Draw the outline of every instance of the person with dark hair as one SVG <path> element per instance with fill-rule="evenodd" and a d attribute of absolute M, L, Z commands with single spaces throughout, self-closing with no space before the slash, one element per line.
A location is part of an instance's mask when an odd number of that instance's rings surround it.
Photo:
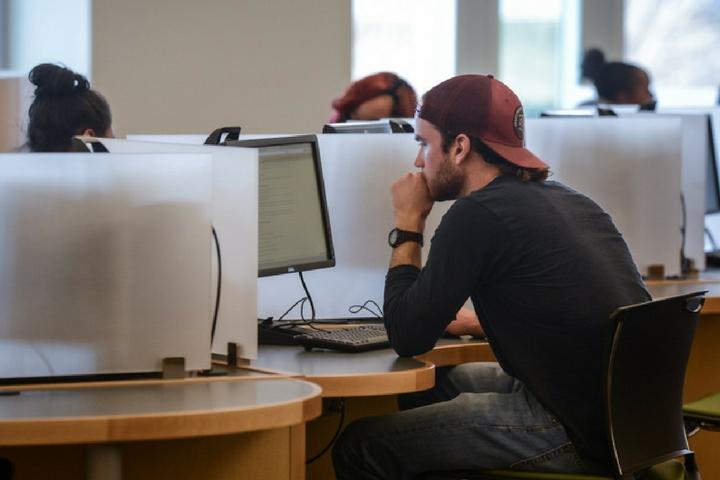
<path fill-rule="evenodd" d="M 88 81 L 85 77 L 59 65 L 46 63 L 35 66 L 29 73 L 29 80 L 36 87 L 33 101 L 29 109 L 29 119 L 27 133 L 27 147 L 34 152 L 64 152 L 73 150 L 72 138 L 76 135 L 85 135 L 99 137 L 113 137 L 112 120 L 109 104 L 101 94 L 91 89 Z"/>
<path fill-rule="evenodd" d="M 621 62 L 607 62 L 604 54 L 600 49 L 592 48 L 585 53 L 581 66 L 581 78 L 592 81 L 596 89 L 598 97 L 596 101 L 583 103 L 632 104 L 647 106 L 654 103 L 653 95 L 650 91 L 650 78 L 647 72 L 638 66 Z"/>
<path fill-rule="evenodd" d="M 589 198 L 558 182 L 548 181 L 549 166 L 524 147 L 524 117 L 521 102 L 507 86 L 490 76 L 462 75 L 438 84 L 426 94 L 416 116 L 416 138 L 421 146 L 414 164 L 422 171 L 404 175 L 391 186 L 395 225 L 389 237 L 392 254 L 385 284 L 384 319 L 391 345 L 400 356 L 412 356 L 431 350 L 443 332 L 485 334 L 499 363 L 467 363 L 439 371 L 434 389 L 414 395 L 413 408 L 385 416 L 363 418 L 348 426 L 334 447 L 333 459 L 338 479 L 407 479 L 432 471 L 507 468 L 521 470 L 608 474 L 612 469 L 603 414 L 603 358 L 613 332 L 608 317 L 617 307 L 651 299 L 623 239 L 608 214 Z M 425 265 L 420 264 L 426 218 L 436 201 L 455 200 L 434 233 Z M 457 312 L 469 297 L 477 315 Z"/>
<path fill-rule="evenodd" d="M 415 90 L 403 79 L 392 72 L 381 72 L 363 78 L 351 84 L 341 96 L 332 102 L 333 114 L 330 119 L 331 122 L 344 122 L 351 119 L 356 120 L 375 120 L 392 117 L 413 117 L 417 101 Z"/>

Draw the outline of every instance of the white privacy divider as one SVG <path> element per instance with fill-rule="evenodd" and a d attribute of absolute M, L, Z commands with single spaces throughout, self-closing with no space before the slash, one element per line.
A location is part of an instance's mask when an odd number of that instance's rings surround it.
<path fill-rule="evenodd" d="M 240 348 L 238 355 L 245 358 L 255 358 L 257 354 L 257 297 L 258 179 L 258 157 L 255 149 L 134 141 L 114 139 L 98 139 L 112 152 L 157 152 L 177 154 L 192 153 L 203 153 L 212 157 L 212 208 L 211 221 L 217 232 L 221 248 L 222 268 L 221 300 L 212 352 L 226 355 L 228 342 L 236 343 Z M 215 250 L 213 245 L 211 249 L 212 268 L 212 285 L 209 308 L 210 314 L 206 312 L 205 318 L 210 318 L 215 302 L 217 264 Z M 207 326 L 209 332 L 211 327 L 208 321 Z M 93 154 L 96 158 L 103 154 Z"/>
<path fill-rule="evenodd" d="M 210 287 L 210 250 L 211 155 L 39 154 L 0 154 L 0 308 L 0 378 L 10 378 L 150 372 L 160 371 L 165 357 L 185 357 L 185 369 L 205 369 L 210 367 L 208 318 Z"/>
<path fill-rule="evenodd" d="M 720 106 L 712 107 L 688 107 L 662 108 L 658 112 L 665 115 L 681 115 L 683 118 L 689 115 L 705 115 L 709 116 L 711 129 L 709 133 L 711 137 L 712 145 L 714 148 L 714 158 L 716 175 L 720 174 Z M 714 212 L 705 216 L 705 225 L 711 237 L 710 238 L 716 242 L 720 241 L 720 213 Z M 685 146 L 692 141 L 692 137 L 699 138 L 700 132 L 693 132 L 690 137 L 684 139 L 684 158 L 686 150 Z M 707 246 L 715 250 L 720 249 L 720 245 L 711 243 Z M 698 144 L 695 148 L 702 146 Z"/>
<path fill-rule="evenodd" d="M 682 215 L 681 200 L 682 168 L 682 121 L 677 118 L 623 118 L 601 117 L 597 118 L 545 118 L 528 120 L 526 126 L 527 146 L 550 165 L 556 179 L 586 194 L 602 206 L 612 217 L 627 242 L 640 271 L 645 274 L 649 265 L 664 265 L 666 275 L 680 275 L 680 260 Z"/>
<path fill-rule="evenodd" d="M 126 139 L 132 141 L 137 141 L 159 143 L 184 144 L 191 145 L 203 145 L 204 142 L 208 135 L 198 134 L 189 134 L 185 135 L 179 134 L 169 134 L 165 135 L 157 134 L 135 134 L 131 135 L 127 135 Z"/>
<path fill-rule="evenodd" d="M 601 119 L 554 119 L 528 120 L 528 146 L 549 163 L 555 172 L 554 178 L 590 196 L 609 212 L 626 238 L 635 259 L 643 273 L 649 265 L 663 264 L 667 275 L 680 274 L 681 174 L 681 122 L 677 119 L 654 119 L 639 123 L 630 119 Z M 390 255 L 387 234 L 394 225 L 389 187 L 396 178 L 407 172 L 416 170 L 413 164 L 418 148 L 412 134 L 331 134 L 318 135 L 327 200 L 336 259 L 336 267 L 305 272 L 305 276 L 319 318 L 352 317 L 347 308 L 373 300 L 382 306 L 384 281 Z M 258 279 L 258 316 L 277 318 L 305 294 L 296 275 L 286 274 Z M 426 226 L 426 254 L 433 233 L 451 201 L 435 205 Z M 301 315 L 296 309 L 286 318 L 297 318 Z M 309 319 L 310 311 L 306 304 L 304 316 Z M 357 315 L 368 316 L 364 311 Z"/>
<path fill-rule="evenodd" d="M 704 114 L 696 115 L 690 114 L 674 115 L 682 120 L 682 188 L 685 210 L 685 233 L 684 252 L 687 257 L 694 260 L 696 268 L 700 270 L 705 270 L 704 238 L 706 203 L 706 179 L 708 162 L 712 161 L 714 154 L 710 149 L 711 145 L 708 116 Z M 668 117 L 664 113 L 661 117 Z"/>
<path fill-rule="evenodd" d="M 709 162 L 714 161 L 715 153 L 712 149 L 712 115 L 710 111 L 703 111 L 679 110 L 655 113 L 647 112 L 621 115 L 622 119 L 633 118 L 641 121 L 651 118 L 679 118 L 682 123 L 682 188 L 685 211 L 685 235 L 684 250 L 685 256 L 693 260 L 697 269 L 701 270 L 705 269 L 704 240 L 706 201 L 706 174 L 711 173 L 707 169 Z"/>
<path fill-rule="evenodd" d="M 387 241 L 388 232 L 394 225 L 390 192 L 390 184 L 404 173 L 417 170 L 413 165 L 418 148 L 412 134 L 318 134 L 325 187 L 336 259 L 336 267 L 306 272 L 305 276 L 319 318 L 346 318 L 354 316 L 347 311 L 350 306 L 363 304 L 367 300 L 373 300 L 382 306 L 384 282 L 391 251 Z M 285 275 L 258 279 L 258 312 L 261 317 L 278 317 L 297 300 L 303 297 L 304 293 L 297 275 Z M 427 222 L 424 254 L 428 251 L 431 237 L 442 215 L 452 202 L 436 204 Z M 287 317 L 299 318 L 299 311 L 295 310 Z M 368 311 L 360 311 L 357 316 L 371 316 Z M 310 310 L 306 305 L 304 317 L 309 318 Z"/>
<path fill-rule="evenodd" d="M 127 140 L 159 143 L 169 143 L 195 145 L 203 145 L 209 134 L 131 134 L 126 137 Z M 239 140 L 292 136 L 295 134 L 240 134 Z"/>

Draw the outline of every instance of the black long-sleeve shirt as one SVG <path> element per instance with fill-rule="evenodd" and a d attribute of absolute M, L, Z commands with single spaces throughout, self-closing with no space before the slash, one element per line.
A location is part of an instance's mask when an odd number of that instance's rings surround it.
<path fill-rule="evenodd" d="M 426 264 L 421 270 L 407 264 L 391 268 L 386 276 L 384 317 L 392 347 L 401 355 L 410 356 L 430 350 L 467 298 L 471 299 L 499 363 L 506 372 L 522 381 L 544 406 L 562 422 L 581 456 L 594 471 L 608 471 L 610 464 L 602 401 L 603 358 L 611 337 L 610 313 L 620 306 L 646 301 L 650 298 L 625 243 L 608 214 L 589 198 L 557 182 L 523 182 L 513 177 L 500 176 L 485 187 L 457 200 L 444 216 L 434 235 Z"/>

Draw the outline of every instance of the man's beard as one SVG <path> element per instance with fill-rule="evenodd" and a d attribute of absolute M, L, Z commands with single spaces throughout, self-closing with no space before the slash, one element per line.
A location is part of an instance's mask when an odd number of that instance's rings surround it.
<path fill-rule="evenodd" d="M 448 155 L 446 155 L 432 182 L 428 182 L 428 186 L 431 196 L 434 201 L 440 201 L 453 200 L 458 198 L 463 186 L 465 178 L 462 170 L 453 164 Z"/>

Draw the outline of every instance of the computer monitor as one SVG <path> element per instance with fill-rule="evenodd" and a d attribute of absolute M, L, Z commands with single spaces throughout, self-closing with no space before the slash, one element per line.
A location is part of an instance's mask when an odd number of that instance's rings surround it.
<path fill-rule="evenodd" d="M 260 277 L 335 266 L 335 259 L 322 173 L 320 155 L 316 135 L 276 138 L 269 138 L 226 142 L 230 146 L 253 147 L 259 150 L 259 165 L 258 260 Z"/>
<path fill-rule="evenodd" d="M 382 119 L 373 121 L 350 121 L 342 123 L 333 123 L 325 124 L 321 133 L 414 133 L 413 127 L 407 121 L 396 119 Z"/>
<path fill-rule="evenodd" d="M 706 173 L 706 199 L 705 203 L 706 209 L 706 213 L 716 213 L 720 212 L 720 184 L 719 171 L 717 163 L 720 158 L 717 158 L 717 146 L 716 142 L 720 140 L 714 137 L 715 130 L 713 127 L 713 117 L 708 114 L 708 149 Z"/>

